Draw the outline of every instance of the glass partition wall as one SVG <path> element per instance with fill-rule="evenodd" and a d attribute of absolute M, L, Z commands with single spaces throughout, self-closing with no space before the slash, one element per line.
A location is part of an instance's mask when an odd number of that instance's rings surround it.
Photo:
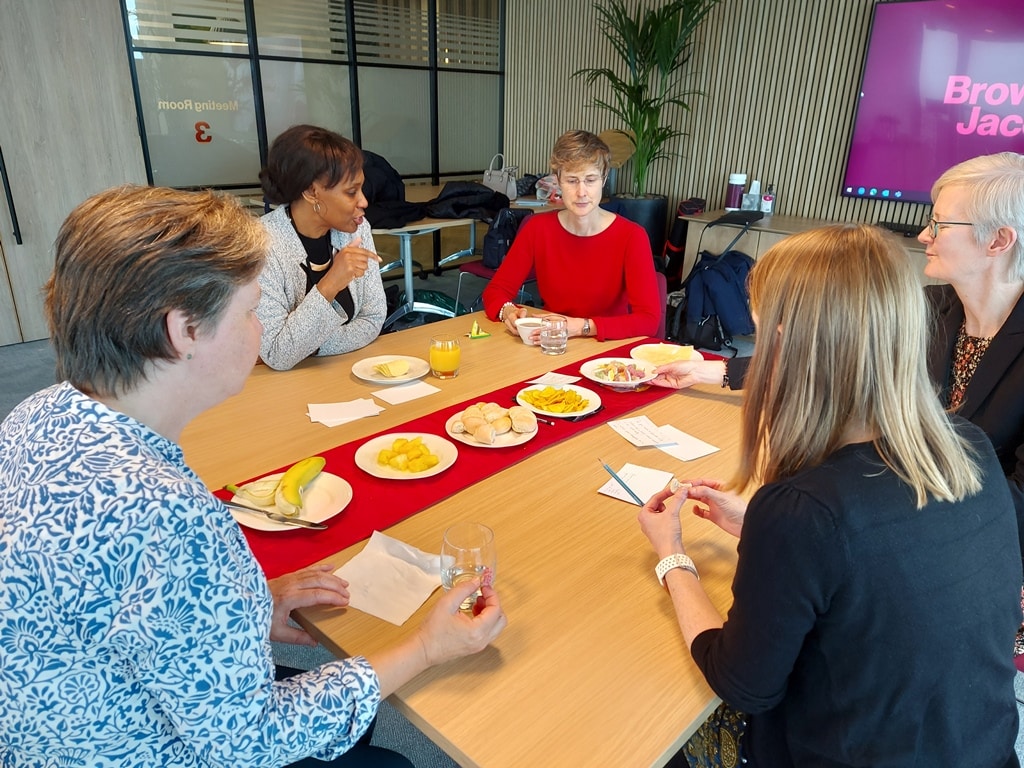
<path fill-rule="evenodd" d="M 121 0 L 149 182 L 176 187 L 252 188 L 265 159 L 268 142 L 290 125 L 306 122 L 330 128 L 383 156 L 406 178 L 425 178 L 437 183 L 444 177 L 477 176 L 502 147 L 504 0 Z"/>

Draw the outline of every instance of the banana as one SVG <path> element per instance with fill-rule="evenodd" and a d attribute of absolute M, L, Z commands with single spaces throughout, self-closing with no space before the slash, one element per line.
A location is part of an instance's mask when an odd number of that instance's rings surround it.
<path fill-rule="evenodd" d="M 275 500 L 279 513 L 290 516 L 296 516 L 302 511 L 302 493 L 305 487 L 321 473 L 327 461 L 321 456 L 314 456 L 302 460 L 291 466 L 281 478 L 275 493 Z"/>
<path fill-rule="evenodd" d="M 229 484 L 225 486 L 225 489 L 260 506 L 269 506 L 274 504 L 276 492 L 279 485 L 279 479 L 263 479 L 248 483 L 241 487 Z"/>
<path fill-rule="evenodd" d="M 482 329 L 477 321 L 474 321 L 471 328 L 470 335 L 469 333 L 470 338 L 484 338 L 490 336 L 490 334 L 482 330 Z"/>

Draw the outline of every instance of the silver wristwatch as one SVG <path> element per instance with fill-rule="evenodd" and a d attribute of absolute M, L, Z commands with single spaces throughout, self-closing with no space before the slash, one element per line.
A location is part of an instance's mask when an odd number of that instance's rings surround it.
<path fill-rule="evenodd" d="M 582 335 L 585 337 L 589 337 L 591 334 L 591 323 L 589 318 L 585 318 L 582 329 Z"/>

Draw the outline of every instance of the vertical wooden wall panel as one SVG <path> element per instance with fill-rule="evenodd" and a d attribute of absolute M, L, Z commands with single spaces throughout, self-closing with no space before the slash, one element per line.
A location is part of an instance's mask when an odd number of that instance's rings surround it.
<path fill-rule="evenodd" d="M 722 0 L 695 35 L 693 55 L 688 64 L 687 89 L 704 92 L 690 99 L 691 109 L 674 112 L 673 120 L 687 135 L 669 144 L 674 156 L 653 166 L 649 190 L 667 195 L 671 203 L 694 195 L 705 198 L 710 209 L 723 208 L 727 174 L 737 171 L 776 187 L 781 214 L 841 221 L 894 221 L 920 223 L 927 217 L 927 205 L 843 198 L 840 193 L 874 0 L 772 0 Z M 508 4 L 505 125 L 506 156 L 525 172 L 545 171 L 551 142 L 565 129 L 582 128 L 596 132 L 617 127 L 609 114 L 591 106 L 596 90 L 569 75 L 580 67 L 618 66 L 610 46 L 599 34 L 592 0 L 510 0 Z M 617 187 L 628 192 L 630 167 L 627 163 Z M 649 0 L 631 0 L 632 8 Z"/>

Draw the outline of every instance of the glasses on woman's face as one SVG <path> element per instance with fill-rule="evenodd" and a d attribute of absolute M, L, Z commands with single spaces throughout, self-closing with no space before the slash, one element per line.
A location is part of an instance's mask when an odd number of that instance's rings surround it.
<path fill-rule="evenodd" d="M 940 231 L 940 227 L 953 226 L 974 226 L 974 224 L 970 222 L 948 221 L 938 221 L 932 216 L 926 225 L 925 229 L 928 230 L 933 239 L 937 238 Z"/>
<path fill-rule="evenodd" d="M 604 182 L 604 177 L 599 175 L 588 175 L 582 178 L 575 176 L 565 176 L 560 178 L 559 182 L 562 187 L 577 190 L 581 185 L 591 190 L 601 187 Z"/>

